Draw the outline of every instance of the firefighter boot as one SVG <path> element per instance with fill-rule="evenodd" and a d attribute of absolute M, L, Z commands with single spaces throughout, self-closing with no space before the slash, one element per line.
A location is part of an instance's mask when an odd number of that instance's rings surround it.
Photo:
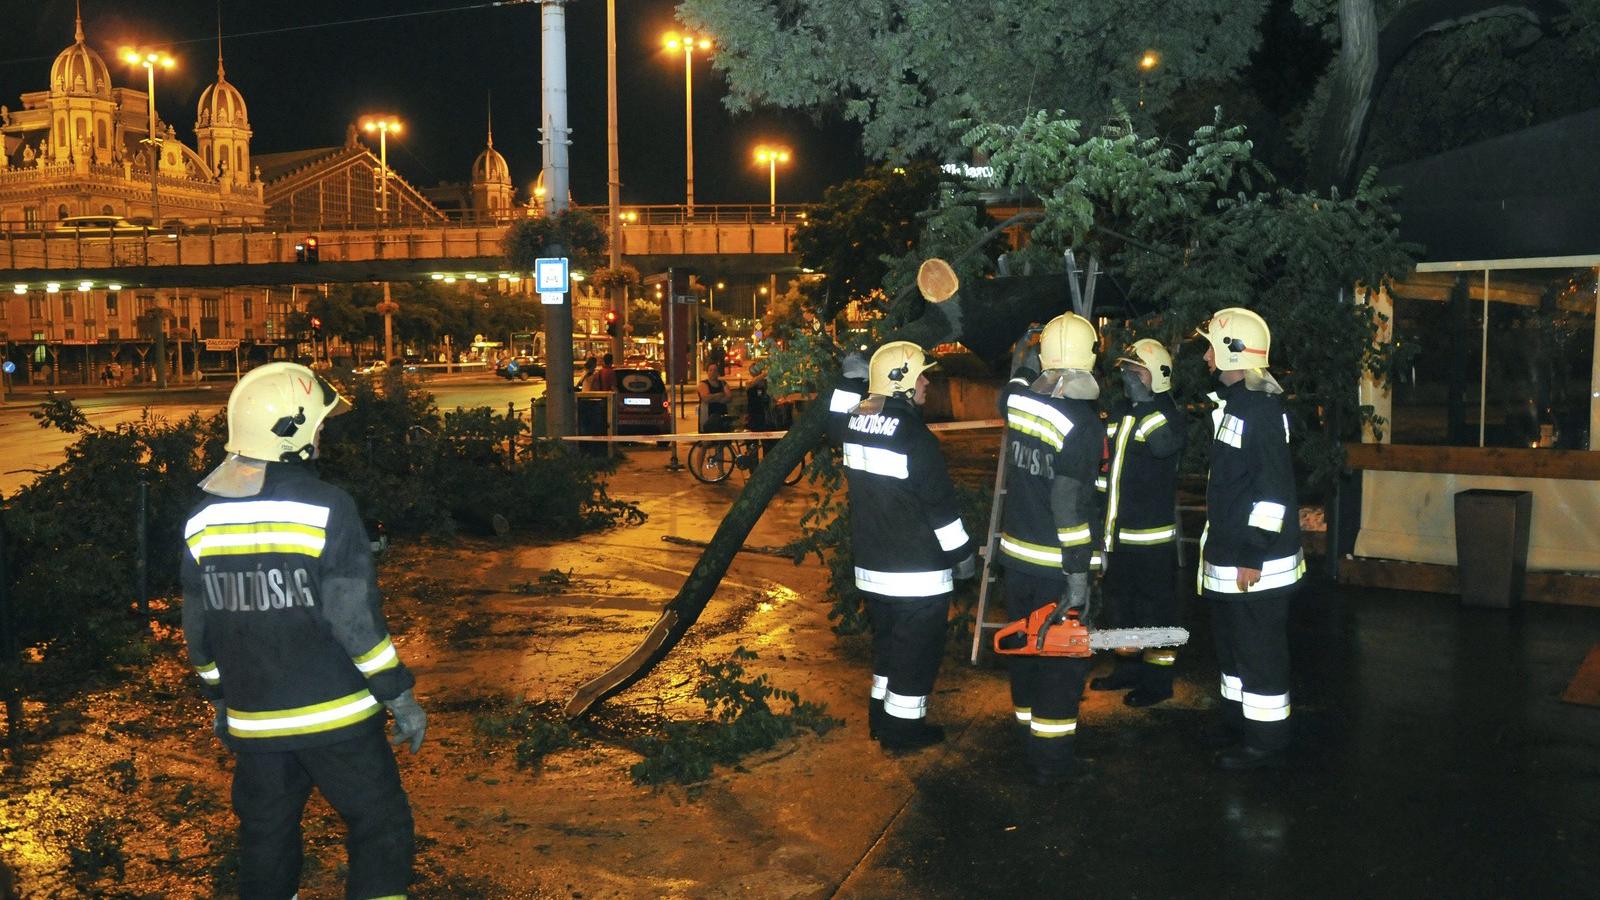
<path fill-rule="evenodd" d="M 1090 681 L 1090 689 L 1096 691 L 1112 691 L 1125 690 L 1139 686 L 1141 679 L 1141 662 L 1138 656 L 1128 656 L 1118 653 L 1115 657 L 1115 663 L 1112 672 L 1108 675 L 1095 678 Z"/>
<path fill-rule="evenodd" d="M 869 701 L 869 736 L 875 740 L 879 739 L 883 731 L 883 723 L 887 715 L 881 698 L 871 697 Z"/>
<path fill-rule="evenodd" d="M 930 724 L 924 718 L 904 719 L 886 714 L 880 721 L 878 736 L 878 741 L 884 750 L 893 753 L 904 753 L 917 751 L 945 741 L 945 729 L 941 726 Z"/>
<path fill-rule="evenodd" d="M 1150 651 L 1145 654 L 1144 661 L 1139 664 L 1139 684 L 1124 696 L 1123 701 L 1128 706 L 1137 708 L 1150 706 L 1164 701 L 1173 697 L 1173 673 L 1171 652 L 1167 651 L 1166 656 L 1154 658 Z"/>

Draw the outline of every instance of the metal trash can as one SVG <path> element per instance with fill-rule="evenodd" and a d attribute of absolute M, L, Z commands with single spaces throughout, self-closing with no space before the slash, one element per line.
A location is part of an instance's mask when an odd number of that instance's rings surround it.
<path fill-rule="evenodd" d="M 1457 556 L 1462 605 L 1471 607 L 1508 608 L 1521 599 L 1525 579 L 1531 519 L 1532 494 L 1525 491 L 1474 489 L 1457 492 L 1454 496 Z"/>

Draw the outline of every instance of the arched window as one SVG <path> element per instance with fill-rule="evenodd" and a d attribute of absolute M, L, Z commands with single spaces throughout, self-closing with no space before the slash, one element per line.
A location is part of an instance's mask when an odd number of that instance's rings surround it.
<path fill-rule="evenodd" d="M 59 221 L 68 218 L 69 214 L 68 206 L 65 204 L 59 204 L 57 211 L 57 217 Z"/>
<path fill-rule="evenodd" d="M 89 135 L 88 120 L 82 117 L 75 118 L 74 140 L 87 140 Z"/>
<path fill-rule="evenodd" d="M 206 148 L 206 158 L 208 167 L 215 171 L 216 166 L 214 156 L 214 147 L 208 144 Z"/>
<path fill-rule="evenodd" d="M 102 215 L 109 216 L 114 216 L 115 212 L 113 206 L 109 204 L 103 204 L 101 211 Z"/>
<path fill-rule="evenodd" d="M 66 146 L 68 142 L 67 119 L 63 116 L 58 119 L 56 132 L 58 146 Z"/>
<path fill-rule="evenodd" d="M 235 157 L 234 172 L 242 174 L 244 172 L 243 151 L 242 146 L 235 146 Z"/>
<path fill-rule="evenodd" d="M 104 149 L 108 148 L 108 139 L 107 124 L 105 120 L 101 119 L 96 121 L 97 139 L 97 144 L 99 148 Z"/>

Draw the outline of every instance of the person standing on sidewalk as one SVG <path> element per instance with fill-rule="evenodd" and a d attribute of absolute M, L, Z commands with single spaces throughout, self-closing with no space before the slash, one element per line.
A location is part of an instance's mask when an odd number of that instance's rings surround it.
<path fill-rule="evenodd" d="M 1082 317 L 1068 312 L 1045 324 L 1036 349 L 1030 346 L 1031 333 L 1018 342 L 1012 377 L 1003 400 L 1007 425 L 1006 494 L 998 561 L 1004 568 L 1006 614 L 1012 621 L 1024 619 L 1040 608 L 1056 607 L 1060 613 L 1087 608 L 1098 505 L 1094 483 L 1104 447 L 1104 432 L 1095 403 L 1100 390 L 1093 373 L 1098 340 L 1094 327 Z M 1074 774 L 1078 707 L 1091 660 L 1070 657 L 1015 656 L 1008 661 L 1015 719 L 1027 729 L 1026 762 L 1036 783 L 1056 784 Z"/>
<path fill-rule="evenodd" d="M 1207 493 L 1207 522 L 1200 549 L 1199 590 L 1210 603 L 1221 678 L 1224 734 L 1238 741 L 1217 755 L 1216 765 L 1229 771 L 1281 766 L 1290 738 L 1290 695 L 1287 620 L 1290 601 L 1306 571 L 1299 530 L 1297 496 L 1290 447 L 1290 422 L 1282 400 L 1282 389 L 1267 370 L 1271 333 L 1263 318 L 1244 308 L 1230 308 L 1217 311 L 1200 331 L 1209 344 L 1205 359 L 1222 386 L 1212 397 L 1216 402 Z"/>
<path fill-rule="evenodd" d="M 1106 476 L 1103 544 L 1108 552 L 1103 588 L 1117 627 L 1178 626 L 1180 617 L 1177 600 L 1177 545 L 1176 498 L 1179 462 L 1186 443 L 1187 422 L 1171 394 L 1172 358 L 1161 342 L 1147 338 L 1136 341 L 1118 361 L 1125 397 L 1113 407 L 1106 429 L 1110 453 Z M 1119 652 L 1113 673 L 1090 681 L 1093 691 L 1130 690 L 1122 699 L 1127 706 L 1145 707 L 1171 698 L 1176 649 L 1164 646 L 1124 655 Z"/>
<path fill-rule="evenodd" d="M 943 741 L 944 728 L 926 722 L 928 702 L 944 651 L 949 608 L 956 578 L 972 578 L 976 571 L 974 545 L 963 524 L 939 442 L 921 418 L 928 380 L 923 373 L 933 365 L 919 345 L 901 340 L 883 345 L 870 357 L 868 394 L 842 421 L 840 448 L 847 482 L 855 586 L 864 593 L 873 631 L 873 679 L 868 728 L 886 752 L 911 752 Z"/>
<path fill-rule="evenodd" d="M 215 710 L 215 732 L 236 757 L 231 799 L 240 824 L 240 892 L 245 899 L 282 900 L 296 894 L 302 863 L 301 817 L 313 786 L 321 792 L 347 825 L 347 897 L 382 898 L 404 896 L 411 879 L 414 844 L 413 818 L 393 755 L 381 731 L 385 706 L 394 715 L 394 742 L 407 742 L 415 754 L 423 741 L 427 717 L 412 695 L 415 678 L 399 660 L 383 619 L 367 532 L 350 495 L 320 479 L 312 465 L 325 420 L 349 409 L 349 402 L 304 365 L 279 362 L 254 369 L 242 378 L 229 396 L 227 459 L 200 484 L 206 495 L 186 520 L 181 570 L 184 633 L 189 657 Z"/>

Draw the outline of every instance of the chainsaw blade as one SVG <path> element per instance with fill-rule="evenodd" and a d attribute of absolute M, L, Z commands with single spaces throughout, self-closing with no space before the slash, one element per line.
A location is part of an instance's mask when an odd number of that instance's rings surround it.
<path fill-rule="evenodd" d="M 1190 636 L 1186 629 L 1175 627 L 1153 627 L 1149 628 L 1123 628 L 1089 631 L 1090 647 L 1095 650 L 1179 646 L 1186 644 Z"/>

